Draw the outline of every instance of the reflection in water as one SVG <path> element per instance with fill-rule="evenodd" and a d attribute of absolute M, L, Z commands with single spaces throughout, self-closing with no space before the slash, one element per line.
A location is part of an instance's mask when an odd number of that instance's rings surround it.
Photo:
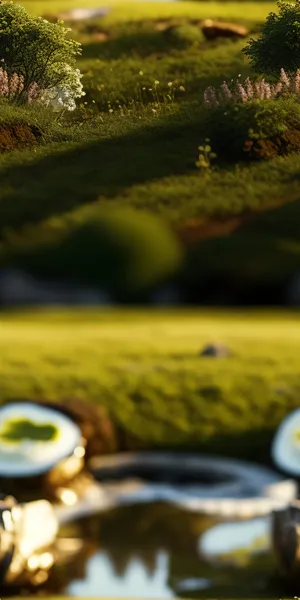
<path fill-rule="evenodd" d="M 216 559 L 233 561 L 242 563 L 249 562 L 253 554 L 269 551 L 271 545 L 270 536 L 270 520 L 266 517 L 243 522 L 230 522 L 217 525 L 213 527 L 203 534 L 199 541 L 199 550 L 203 557 L 214 560 Z"/>
<path fill-rule="evenodd" d="M 177 592 L 180 593 L 192 591 L 197 591 L 208 588 L 212 585 L 209 579 L 202 578 L 188 578 L 190 579 L 183 580 L 178 583 L 177 588 Z"/>
<path fill-rule="evenodd" d="M 48 595 L 55 594 L 87 597 L 96 596 L 127 598 L 198 598 L 275 598 L 280 594 L 277 581 L 272 581 L 273 563 L 269 552 L 258 551 L 252 537 L 259 538 L 269 525 L 267 520 L 257 519 L 247 523 L 221 523 L 209 517 L 191 513 L 167 504 L 156 504 L 129 506 L 112 510 L 95 517 L 84 519 L 69 525 L 60 533 L 66 538 L 75 538 L 85 540 L 76 559 L 65 560 L 63 566 L 56 565 L 44 590 Z M 228 560 L 228 552 L 244 551 L 247 561 Z M 218 559 L 217 563 L 211 558 L 215 551 Z M 225 552 L 226 560 L 218 560 Z M 250 536 L 251 527 L 254 535 Z"/>
<path fill-rule="evenodd" d="M 140 559 L 131 559 L 123 576 L 117 576 L 113 568 L 111 561 L 108 557 L 105 552 L 99 552 L 90 559 L 88 564 L 86 577 L 88 581 L 88 587 L 86 581 L 75 581 L 69 585 L 67 590 L 70 595 L 77 596 L 95 596 L 144 598 L 148 597 L 155 598 L 173 598 L 174 594 L 167 584 L 169 571 L 169 561 L 168 556 L 165 552 L 157 550 L 156 561 L 154 573 L 150 575 Z"/>

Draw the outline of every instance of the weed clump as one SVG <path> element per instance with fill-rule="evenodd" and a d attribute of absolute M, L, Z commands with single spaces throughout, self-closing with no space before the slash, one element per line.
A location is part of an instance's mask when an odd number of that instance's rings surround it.
<path fill-rule="evenodd" d="M 219 157 L 231 161 L 249 158 L 264 159 L 271 158 L 277 155 L 283 155 L 299 149 L 300 133 L 300 104 L 295 98 L 291 97 L 265 102 L 254 100 L 239 104 L 217 105 L 208 112 L 206 122 L 207 132 L 210 137 L 212 147 Z"/>

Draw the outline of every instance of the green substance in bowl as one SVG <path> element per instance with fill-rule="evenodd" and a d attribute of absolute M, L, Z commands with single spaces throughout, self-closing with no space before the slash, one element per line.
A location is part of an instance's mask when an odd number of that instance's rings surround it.
<path fill-rule="evenodd" d="M 50 423 L 42 423 L 44 424 L 35 423 L 27 419 L 11 419 L 5 423 L 0 431 L 0 440 L 4 440 L 8 442 L 14 442 L 26 440 L 45 441 L 51 441 L 55 440 L 58 434 L 58 428 L 54 425 Z"/>

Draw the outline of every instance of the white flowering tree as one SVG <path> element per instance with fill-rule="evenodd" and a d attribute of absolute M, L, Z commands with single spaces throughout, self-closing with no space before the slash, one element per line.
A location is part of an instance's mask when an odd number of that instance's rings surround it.
<path fill-rule="evenodd" d="M 39 98 L 44 98 L 46 103 L 51 104 L 50 99 L 59 99 L 58 105 L 71 109 L 75 107 L 75 99 L 83 95 L 80 72 L 76 68 L 76 58 L 81 52 L 81 47 L 79 43 L 67 37 L 70 29 L 64 27 L 62 22 L 51 23 L 40 17 L 30 15 L 25 8 L 11 2 L 0 2 L 0 59 L 2 66 L 2 95 L 24 103 Z"/>
<path fill-rule="evenodd" d="M 67 74 L 63 85 L 57 85 L 42 91 L 39 96 L 38 101 L 45 105 L 52 108 L 56 112 L 63 110 L 73 111 L 76 107 L 76 99 L 77 99 L 85 95 L 81 81 L 82 75 L 79 69 L 75 69 L 66 64 L 63 68 Z"/>

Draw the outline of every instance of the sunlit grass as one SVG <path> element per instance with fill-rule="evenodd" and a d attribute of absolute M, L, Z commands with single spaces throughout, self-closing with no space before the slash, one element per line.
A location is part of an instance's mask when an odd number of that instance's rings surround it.
<path fill-rule="evenodd" d="M 164 446 L 208 448 L 225 452 L 253 457 L 258 453 L 267 453 L 270 437 L 283 416 L 290 410 L 298 406 L 300 389 L 298 358 L 300 350 L 300 316 L 296 314 L 234 312 L 156 311 L 102 311 L 88 310 L 37 312 L 18 314 L 2 313 L 0 333 L 0 372 L 2 401 L 14 398 L 45 398 L 50 399 L 77 398 L 106 405 L 114 419 L 148 447 Z M 203 346 L 211 342 L 223 342 L 232 350 L 233 356 L 226 359 L 207 359 L 200 356 Z"/>
<path fill-rule="evenodd" d="M 61 232 L 66 232 L 75 218 L 81 220 L 85 207 L 96 216 L 100 207 L 111 206 L 148 210 L 161 216 L 189 242 L 189 232 L 200 241 L 198 254 L 191 262 L 191 268 L 200 290 L 206 275 L 219 277 L 221 255 L 224 273 L 237 281 L 249 276 L 248 285 L 255 289 L 266 279 L 285 286 L 298 268 L 300 250 L 298 224 L 299 202 L 299 154 L 275 158 L 270 161 L 224 165 L 218 155 L 211 172 L 201 172 L 196 167 L 198 148 L 211 133 L 206 128 L 206 114 L 203 108 L 203 92 L 208 85 L 220 85 L 224 79 L 254 76 L 242 50 L 246 40 L 205 40 L 183 47 L 176 45 L 158 21 L 166 18 L 184 25 L 209 17 L 248 23 L 252 36 L 258 31 L 257 26 L 276 5 L 269 2 L 154 2 L 109 0 L 103 4 L 112 9 L 107 16 L 89 23 L 73 23 L 73 34 L 83 45 L 83 53 L 78 62 L 86 95 L 80 109 L 68 118 L 73 122 L 36 116 L 43 135 L 39 144 L 1 154 L 0 243 L 0 265 L 16 264 L 30 270 L 30 261 L 26 265 L 26 251 L 30 247 L 37 256 L 42 255 L 41 245 L 47 241 L 54 246 Z M 98 0 L 24 0 L 23 4 L 32 12 L 45 15 L 80 7 L 99 6 Z M 252 228 L 243 221 L 244 215 L 254 217 Z M 0 121 L 8 120 L 9 114 L 2 109 Z M 218 227 L 227 221 L 230 229 L 223 231 Z M 27 120 L 34 117 L 25 111 L 22 119 Z M 47 276 L 45 265 L 42 275 Z M 236 218 L 239 222 L 230 226 Z"/>
<path fill-rule="evenodd" d="M 267 14 L 276 7 L 276 2 L 213 2 L 156 2 L 137 0 L 135 2 L 123 0 L 106 0 L 102 5 L 110 8 L 112 12 L 102 21 L 107 25 L 120 22 L 153 19 L 162 19 L 174 17 L 195 18 L 209 18 L 244 19 L 246 15 L 248 19 L 259 22 L 264 20 Z M 82 7 L 86 8 L 93 7 L 99 7 L 99 0 L 64 0 L 24 0 L 19 3 L 24 5 L 29 11 L 35 14 L 43 14 L 67 11 L 75 8 Z"/>

